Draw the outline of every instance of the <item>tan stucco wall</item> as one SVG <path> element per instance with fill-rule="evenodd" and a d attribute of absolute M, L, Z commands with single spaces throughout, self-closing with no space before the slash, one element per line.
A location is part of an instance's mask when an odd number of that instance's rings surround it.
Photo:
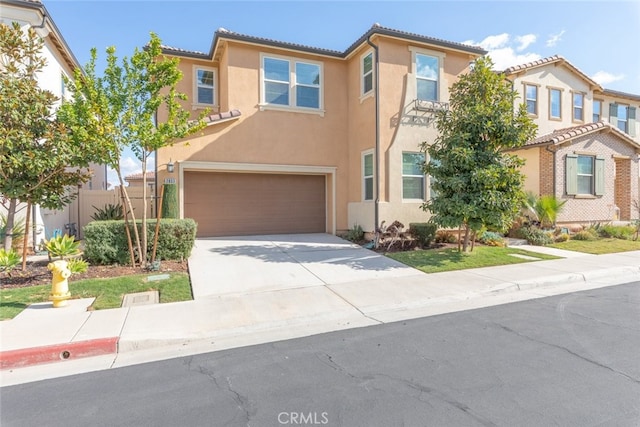
<path fill-rule="evenodd" d="M 534 148 L 518 150 L 510 153 L 516 155 L 525 161 L 525 165 L 521 168 L 521 172 L 525 177 L 523 188 L 526 191 L 530 191 L 539 196 L 540 190 L 540 157 L 539 152 L 540 148 L 536 147 Z"/>

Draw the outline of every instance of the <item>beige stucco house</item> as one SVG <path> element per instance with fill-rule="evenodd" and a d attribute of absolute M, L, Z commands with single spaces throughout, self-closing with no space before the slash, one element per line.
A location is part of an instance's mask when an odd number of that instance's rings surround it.
<path fill-rule="evenodd" d="M 526 177 L 525 189 L 540 195 L 553 195 L 567 202 L 558 217 L 558 223 L 579 222 L 591 222 L 638 219 L 638 213 L 633 207 L 633 200 L 640 200 L 638 156 L 640 152 L 640 125 L 636 119 L 636 112 L 640 104 L 640 96 L 605 89 L 561 56 L 554 56 L 533 62 L 509 68 L 504 72 L 520 95 L 518 102 L 525 102 L 530 116 L 538 124 L 538 137 L 515 152 L 527 161 L 523 171 Z"/>
<path fill-rule="evenodd" d="M 162 48 L 165 55 L 179 57 L 184 77 L 178 89 L 190 97 L 185 107 L 191 110 L 194 118 L 205 109 L 209 109 L 208 124 L 204 130 L 184 141 L 158 151 L 156 160 L 158 183 L 174 178 L 178 184 L 181 215 L 197 220 L 199 236 L 313 232 L 340 233 L 358 224 L 366 231 L 373 231 L 379 222 L 399 220 L 407 225 L 411 222 L 428 220 L 429 215 L 419 208 L 429 195 L 429 183 L 419 167 L 425 156 L 420 151 L 420 143 L 435 140 L 434 111 L 448 107 L 449 88 L 476 58 L 487 53 L 479 48 L 382 27 L 376 24 L 344 51 L 335 51 L 244 35 L 221 29 L 216 32 L 209 53 L 194 52 L 170 47 Z M 169 174 L 164 164 L 175 163 L 175 173 Z"/>

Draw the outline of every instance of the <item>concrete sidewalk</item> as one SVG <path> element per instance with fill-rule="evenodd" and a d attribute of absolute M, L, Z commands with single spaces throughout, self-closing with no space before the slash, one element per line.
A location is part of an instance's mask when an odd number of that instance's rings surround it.
<path fill-rule="evenodd" d="M 323 273 L 313 261 L 315 250 L 291 256 L 303 258 L 300 262 L 310 274 L 310 283 L 288 283 L 276 289 L 267 280 L 255 288 L 210 294 L 194 284 L 195 301 L 139 306 L 97 311 L 86 311 L 92 299 L 71 300 L 68 308 L 52 310 L 50 303 L 34 304 L 12 320 L 0 322 L 1 352 L 0 384 L 4 386 L 23 381 L 20 373 L 30 366 L 46 363 L 37 367 L 43 378 L 54 375 L 51 363 L 90 357 L 82 366 L 95 362 L 89 370 L 103 369 L 165 358 L 311 335 L 505 303 L 636 281 L 640 281 L 640 251 L 603 255 L 588 255 L 537 247 L 519 246 L 524 249 L 566 256 L 562 259 L 432 274 L 425 274 L 402 265 L 392 265 L 360 275 L 346 269 Z M 368 263 L 393 261 L 367 250 L 368 255 L 358 252 L 359 268 Z M 333 256 L 347 260 L 351 247 L 325 249 L 337 251 Z M 198 281 L 197 276 L 206 272 L 192 272 L 192 280 Z M 248 267 L 239 261 L 234 270 Z M 344 273 L 337 278 L 335 271 Z"/>

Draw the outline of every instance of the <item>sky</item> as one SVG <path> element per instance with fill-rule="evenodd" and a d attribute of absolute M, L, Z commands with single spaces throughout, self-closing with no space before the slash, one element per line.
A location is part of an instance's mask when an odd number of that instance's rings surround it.
<path fill-rule="evenodd" d="M 42 0 L 72 51 L 82 66 L 88 62 L 91 48 L 98 48 L 98 71 L 104 66 L 105 48 L 115 45 L 118 56 L 130 56 L 136 47 L 143 47 L 149 40 L 149 32 L 155 32 L 165 45 L 209 53 L 214 32 L 221 27 L 239 33 L 322 48 L 344 51 L 374 24 L 446 40 L 478 45 L 487 50 L 499 70 L 558 54 L 606 88 L 640 95 L 640 55 L 637 50 L 640 37 L 640 1 L 490 1 L 304 1 L 166 1 L 158 0 L 136 1 Z M 125 151 L 121 167 L 125 175 L 140 171 L 139 163 L 130 151 Z M 109 173 L 109 182 L 116 183 L 115 174 Z"/>

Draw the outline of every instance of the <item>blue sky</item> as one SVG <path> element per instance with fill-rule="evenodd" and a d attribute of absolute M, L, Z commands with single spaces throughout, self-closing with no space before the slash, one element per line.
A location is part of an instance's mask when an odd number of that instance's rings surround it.
<path fill-rule="evenodd" d="M 154 31 L 166 45 L 208 53 L 214 32 L 219 27 L 245 34 L 336 50 L 344 50 L 375 23 L 396 29 L 457 42 L 469 42 L 485 47 L 499 69 L 556 54 L 563 56 L 606 88 L 640 94 L 640 56 L 637 49 L 640 36 L 640 1 L 567 1 L 561 2 L 525 1 L 423 1 L 415 2 L 393 1 L 185 1 L 96 1 L 42 0 L 80 63 L 87 64 L 91 47 L 97 47 L 99 59 L 104 59 L 106 46 L 115 46 L 119 56 L 129 56 L 135 47 L 143 46 L 149 39 L 149 32 Z M 126 175 L 140 169 L 131 152 L 123 155 L 123 170 Z"/>

